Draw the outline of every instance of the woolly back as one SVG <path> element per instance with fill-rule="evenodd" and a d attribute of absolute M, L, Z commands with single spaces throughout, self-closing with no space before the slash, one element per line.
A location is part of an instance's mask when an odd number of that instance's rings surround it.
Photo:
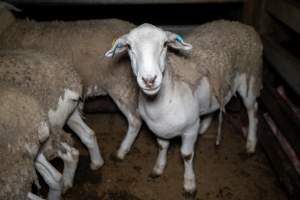
<path fill-rule="evenodd" d="M 28 50 L 2 50 L 0 53 L 0 81 L 8 83 L 24 90 L 38 99 L 43 106 L 45 110 L 49 110 L 51 108 L 55 109 L 59 99 L 59 97 L 63 97 L 65 89 L 73 90 L 81 94 L 82 91 L 80 78 L 71 66 L 62 59 L 58 59 L 48 55 L 34 51 Z"/>
<path fill-rule="evenodd" d="M 38 128 L 41 122 L 46 121 L 46 116 L 41 107 L 36 99 L 29 95 L 25 94 L 20 90 L 5 84 L 1 84 L 0 89 L 1 96 L 0 97 L 0 153 L 0 183 L 1 187 L 0 194 L 0 199 L 26 199 L 27 192 L 31 190 L 31 184 L 36 176 L 34 166 L 34 161 L 39 145 Z"/>

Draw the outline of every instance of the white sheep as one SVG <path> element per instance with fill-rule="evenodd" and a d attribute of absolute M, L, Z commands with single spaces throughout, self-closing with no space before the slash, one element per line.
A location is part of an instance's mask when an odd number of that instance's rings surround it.
<path fill-rule="evenodd" d="M 130 57 L 133 71 L 141 91 L 139 97 L 139 112 L 151 130 L 156 134 L 159 147 L 159 154 L 152 173 L 156 176 L 161 175 L 166 165 L 167 150 L 169 146 L 169 139 L 178 136 L 182 138 L 181 152 L 184 162 L 184 189 L 186 194 L 193 195 L 196 191 L 196 182 L 193 167 L 194 147 L 198 134 L 200 123 L 200 116 L 211 113 L 219 109 L 224 112 L 224 106 L 236 92 L 241 96 L 248 113 L 249 125 L 246 148 L 249 153 L 255 152 L 257 120 L 256 116 L 257 106 L 256 99 L 261 88 L 262 45 L 258 34 L 250 27 L 237 22 L 221 21 L 215 21 L 196 28 L 186 40 L 193 43 L 193 50 L 191 55 L 167 54 L 168 47 L 185 52 L 191 51 L 192 45 L 185 43 L 179 35 L 166 31 L 149 24 L 143 24 L 117 39 L 112 48 L 105 54 L 108 58 L 126 50 Z M 203 124 L 202 132 L 209 126 L 210 118 Z"/>
<path fill-rule="evenodd" d="M 0 48 L 12 48 L 33 49 L 45 52 L 66 60 L 72 64 L 83 80 L 84 91 L 83 95 L 85 99 L 90 97 L 108 94 L 113 100 L 127 119 L 128 123 L 128 129 L 125 137 L 116 154 L 118 159 L 123 159 L 130 149 L 141 127 L 141 120 L 137 110 L 138 89 L 133 75 L 130 69 L 130 61 L 125 57 L 120 57 L 119 59 L 112 61 L 105 59 L 104 54 L 106 50 L 111 46 L 111 41 L 127 32 L 135 26 L 127 22 L 115 19 L 110 19 L 106 20 L 96 20 L 68 22 L 38 22 L 26 20 L 17 20 L 9 26 L 2 34 L 0 40 Z"/>
<path fill-rule="evenodd" d="M 67 123 L 71 129 L 75 132 L 87 147 L 91 156 L 91 168 L 96 169 L 102 165 L 103 161 L 94 132 L 83 122 L 78 107 L 82 93 L 82 86 L 80 78 L 69 63 L 64 60 L 31 50 L 2 50 L 0 53 L 0 81 L 6 82 L 14 85 L 27 91 L 40 101 L 44 108 L 48 112 L 49 124 L 53 127 L 57 127 L 62 128 Z"/>
<path fill-rule="evenodd" d="M 39 101 L 29 94 L 22 93 L 23 91 L 3 82 L 0 86 L 0 140 L 0 159 L 1 163 L 0 168 L 0 182 L 1 186 L 0 195 L 0 199 L 12 200 L 19 199 L 28 199 L 35 200 L 40 198 L 30 192 L 34 182 L 38 183 L 35 167 L 49 186 L 48 200 L 56 200 L 60 199 L 64 182 L 72 181 L 68 169 L 76 168 L 78 160 L 78 151 L 69 146 L 66 142 L 70 142 L 70 139 L 64 142 L 61 137 L 66 134 L 61 133 L 63 129 L 57 129 L 51 130 L 48 122 L 47 113 L 39 103 Z M 47 161 L 46 157 L 61 157 L 64 162 L 64 172 L 67 171 L 63 176 Z M 51 137 L 51 143 L 47 142 Z M 76 157 L 74 162 L 74 156 Z"/>

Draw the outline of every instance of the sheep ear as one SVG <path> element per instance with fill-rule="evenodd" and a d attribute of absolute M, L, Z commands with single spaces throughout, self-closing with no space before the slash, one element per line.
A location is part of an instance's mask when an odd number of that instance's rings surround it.
<path fill-rule="evenodd" d="M 168 40 L 168 46 L 169 46 L 175 49 L 186 51 L 188 51 L 192 50 L 192 45 L 188 43 L 185 43 L 183 39 L 180 35 L 170 32 L 166 31 L 167 36 Z"/>
<path fill-rule="evenodd" d="M 127 42 L 127 35 L 123 35 L 125 36 L 122 36 L 116 40 L 112 43 L 112 48 L 108 51 L 105 53 L 105 56 L 110 58 L 114 56 L 116 54 L 118 54 L 126 50 L 127 50 L 128 47 Z"/>

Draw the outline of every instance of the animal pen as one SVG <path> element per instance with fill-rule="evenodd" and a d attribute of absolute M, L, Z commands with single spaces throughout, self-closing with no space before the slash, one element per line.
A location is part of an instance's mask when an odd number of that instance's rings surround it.
<path fill-rule="evenodd" d="M 114 82 L 105 82 L 105 90 L 93 95 L 87 95 L 97 90 L 97 84 L 82 91 L 87 94 L 78 105 L 82 110 L 78 116 L 83 116 L 85 123 L 94 131 L 101 153 L 101 159 L 97 157 L 98 153 L 89 146 L 89 142 L 80 141 L 80 136 L 71 135 L 74 140 L 74 147 L 79 150 L 78 164 L 74 177 L 74 183 L 61 197 L 66 200 L 96 199 L 111 200 L 121 199 L 128 200 L 184 199 L 211 200 L 219 199 L 226 200 L 271 200 L 300 199 L 300 50 L 300 2 L 295 0 L 155 0 L 46 0 L 5 0 L 16 8 L 10 8 L 15 18 L 25 24 L 13 34 L 8 31 L 13 25 L 4 28 L 0 25 L 0 49 L 4 49 L 16 41 L 21 43 L 22 48 L 33 41 L 21 40 L 27 28 L 31 30 L 35 23 L 46 24 L 51 21 L 51 26 L 42 25 L 34 31 L 44 28 L 50 32 L 52 27 L 60 31 L 65 24 L 82 21 L 96 25 L 97 20 L 116 18 L 133 23 L 128 27 L 149 23 L 171 32 L 179 34 L 182 40 L 188 37 L 198 25 L 221 19 L 240 22 L 252 26 L 259 33 L 263 46 L 262 89 L 258 98 L 257 126 L 258 143 L 254 154 L 246 154 L 245 145 L 247 136 L 248 116 L 240 95 L 234 95 L 224 108 L 220 145 L 215 145 L 219 126 L 218 110 L 214 115 L 213 121 L 204 134 L 199 135 L 195 147 L 194 167 L 197 193 L 188 196 L 184 192 L 182 186 L 184 164 L 180 152 L 181 139 L 177 137 L 172 139 L 168 155 L 168 163 L 162 175 L 158 177 L 151 175 L 158 151 L 162 147 L 158 145 L 151 129 L 146 123 L 136 122 L 141 129 L 128 154 L 117 152 L 128 128 L 128 120 L 131 116 L 127 116 L 121 100 L 117 98 L 119 94 L 114 94 L 112 88 L 117 84 L 121 85 L 119 90 L 122 95 L 128 95 L 130 87 L 138 88 L 136 81 L 119 79 Z M 39 185 L 32 183 L 32 193 L 46 199 L 49 189 L 47 182 L 38 174 Z M 84 48 L 93 49 L 93 44 L 78 40 L 73 43 L 82 43 L 80 52 L 86 53 L 85 58 L 98 55 L 97 49 L 88 53 Z M 54 158 L 50 163 L 62 174 L 66 163 L 61 158 Z M 68 54 L 69 47 L 62 44 L 52 44 L 51 50 Z M 69 54 L 73 57 L 66 63 L 93 63 Z M 104 68 L 101 78 L 113 77 L 116 73 Z M 70 134 L 75 130 L 66 123 L 63 129 Z M 84 72 L 85 76 L 96 77 L 96 70 Z M 105 52 L 116 44 L 112 40 L 107 42 Z M 123 31 L 114 31 L 114 40 L 123 35 Z M 41 34 L 29 35 L 32 40 L 43 37 Z M 1 126 L 0 135 L 1 139 L 5 136 L 5 127 Z M 6 13 L 1 12 L 0 3 L 0 22 L 6 17 Z M 78 30 L 74 27 L 74 36 L 78 32 L 85 33 L 85 28 Z M 5 181 L 6 177 L 0 177 L 0 190 Z M 44 44 L 33 44 L 34 51 Z M 128 69 L 119 71 L 126 77 Z M 68 35 L 64 34 L 62 41 L 68 40 Z M 99 58 L 104 56 L 104 50 L 99 52 Z M 4 156 L 0 155 L 1 163 L 5 163 Z M 90 163 L 93 158 L 100 163 Z M 91 34 L 96 33 L 97 29 L 92 29 Z M 0 141 L 0 145 L 6 146 L 5 142 Z M 105 26 L 101 31 L 106 34 Z M 89 70 L 82 67 L 79 71 Z M 104 161 L 103 167 L 101 162 L 102 156 Z M 181 66 L 183 71 L 186 66 Z M 129 59 L 126 53 L 125 59 Z"/>

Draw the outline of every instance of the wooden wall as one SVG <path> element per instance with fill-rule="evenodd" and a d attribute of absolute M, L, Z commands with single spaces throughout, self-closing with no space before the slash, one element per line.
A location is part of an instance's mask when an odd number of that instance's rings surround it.
<path fill-rule="evenodd" d="M 300 153 L 300 114 L 296 112 L 300 105 L 299 99 L 300 95 L 300 2 L 295 0 L 246 0 L 244 11 L 244 21 L 257 29 L 261 35 L 264 46 L 264 56 L 265 60 L 264 69 L 264 87 L 261 97 L 261 106 L 259 132 L 259 139 L 280 179 L 290 198 L 291 199 L 300 199 L 300 177 L 296 170 L 295 161 L 299 161 Z M 270 116 L 285 140 L 287 141 L 295 155 L 291 155 L 291 152 L 286 151 L 286 145 L 282 145 L 281 141 L 275 136 L 267 122 L 266 115 Z M 278 91 L 283 88 L 287 96 L 289 103 Z"/>

